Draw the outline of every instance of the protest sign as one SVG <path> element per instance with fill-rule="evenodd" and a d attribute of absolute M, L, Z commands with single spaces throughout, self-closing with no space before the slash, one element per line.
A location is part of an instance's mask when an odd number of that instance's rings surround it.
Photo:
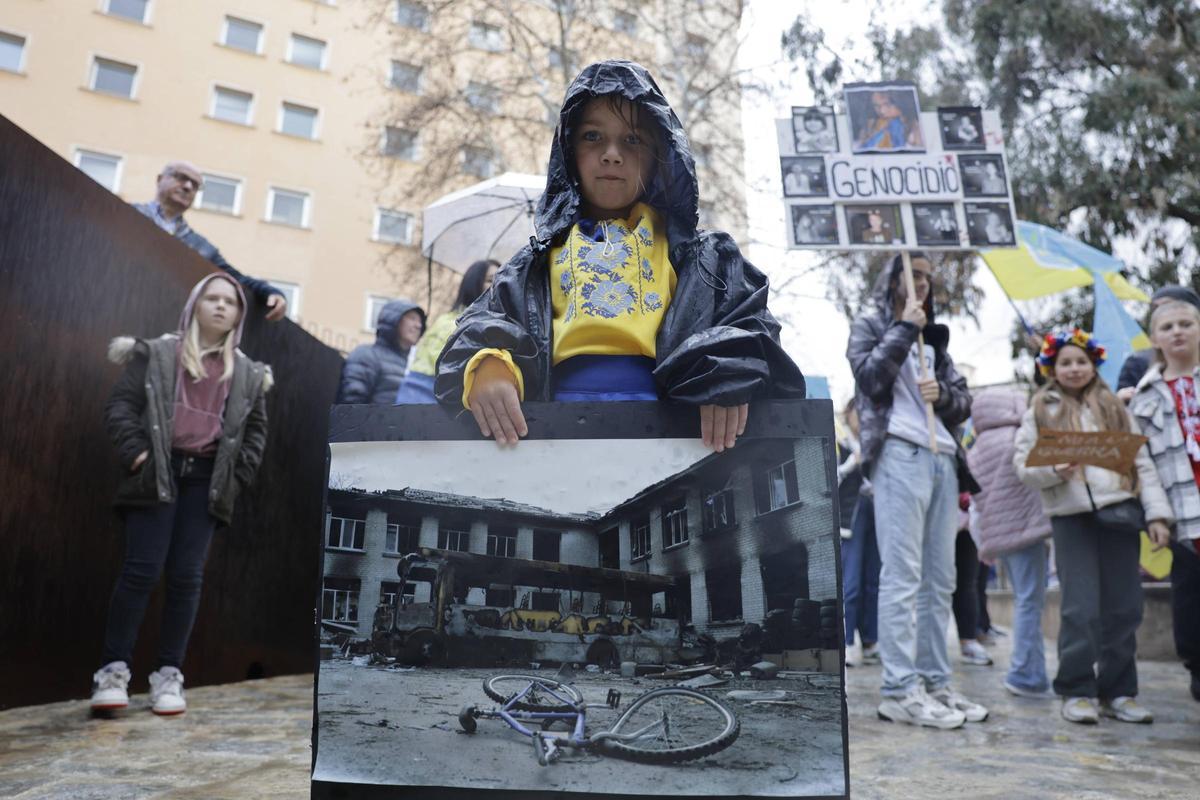
<path fill-rule="evenodd" d="M 1086 464 L 1122 473 L 1127 472 L 1133 467 L 1138 450 L 1148 441 L 1146 437 L 1136 434 L 1113 431 L 1093 432 L 1059 431 L 1042 429 L 1039 434 L 1038 440 L 1026 460 L 1026 467 L 1051 466 L 1062 464 Z"/>

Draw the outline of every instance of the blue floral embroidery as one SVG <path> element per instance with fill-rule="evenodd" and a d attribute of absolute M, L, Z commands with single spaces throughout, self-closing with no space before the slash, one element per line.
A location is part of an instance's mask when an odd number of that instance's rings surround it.
<path fill-rule="evenodd" d="M 587 284 L 581 288 L 584 298 L 583 311 L 589 314 L 606 318 L 614 318 L 621 314 L 632 312 L 636 301 L 636 294 L 633 286 L 618 280 L 602 280 Z"/>
<path fill-rule="evenodd" d="M 610 251 L 605 255 L 606 247 L 597 245 L 584 252 L 582 247 L 579 257 L 580 261 L 580 268 L 605 277 L 614 279 L 618 277 L 617 272 L 632 255 L 632 249 L 626 242 L 606 248 Z"/>
<path fill-rule="evenodd" d="M 640 242 L 643 247 L 652 247 L 652 234 L 642 225 L 640 223 L 636 230 L 636 234 Z"/>
<path fill-rule="evenodd" d="M 662 307 L 662 302 L 660 296 L 656 291 L 646 294 L 643 300 L 643 308 L 646 313 L 657 311 Z"/>
<path fill-rule="evenodd" d="M 649 260 L 643 257 L 641 264 L 641 274 L 644 281 L 653 281 L 653 269 Z"/>

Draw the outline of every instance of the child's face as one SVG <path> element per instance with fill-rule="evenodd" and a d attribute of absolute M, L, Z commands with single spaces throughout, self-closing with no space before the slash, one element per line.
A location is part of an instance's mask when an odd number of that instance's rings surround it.
<path fill-rule="evenodd" d="M 403 315 L 397 325 L 397 333 L 398 339 L 403 347 L 410 348 L 416 345 L 422 334 L 421 314 L 415 310 L 410 310 Z"/>
<path fill-rule="evenodd" d="M 214 338 L 222 336 L 232 330 L 237 325 L 241 312 L 237 292 L 230 282 L 222 278 L 214 278 L 206 284 L 195 306 L 194 313 L 202 333 Z"/>
<path fill-rule="evenodd" d="M 1168 361 L 1183 362 L 1196 360 L 1200 353 L 1200 325 L 1197 320 L 1200 316 L 1192 306 L 1177 303 L 1155 314 L 1151 331 L 1151 340 L 1154 347 L 1160 350 Z"/>
<path fill-rule="evenodd" d="M 1062 345 L 1054 364 L 1053 375 L 1055 379 L 1061 386 L 1069 391 L 1076 392 L 1081 390 L 1089 384 L 1095 374 L 1095 366 L 1085 350 L 1076 345 Z"/>
<path fill-rule="evenodd" d="M 611 218 L 624 216 L 632 205 L 639 199 L 649 184 L 656 161 L 653 129 L 646 126 L 630 127 L 629 120 L 632 112 L 636 120 L 636 112 L 626 100 L 619 101 L 620 114 L 614 112 L 608 97 L 597 97 L 588 101 L 583 108 L 574 135 L 575 163 L 586 213 L 595 218 Z"/>

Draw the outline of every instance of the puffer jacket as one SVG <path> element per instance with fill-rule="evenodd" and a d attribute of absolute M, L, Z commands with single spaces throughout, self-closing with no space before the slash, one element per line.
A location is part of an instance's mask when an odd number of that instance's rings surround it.
<path fill-rule="evenodd" d="M 1022 548 L 1050 536 L 1051 526 L 1043 511 L 1041 499 L 1036 491 L 1022 483 L 1013 467 L 1014 441 L 1028 403 L 1023 393 L 1006 389 L 988 389 L 975 396 L 972 405 L 972 420 L 976 435 L 975 442 L 967 452 L 968 464 L 982 490 L 974 498 L 975 519 L 972 531 L 978 540 L 980 556 L 988 560 Z"/>
<path fill-rule="evenodd" d="M 398 339 L 397 326 L 404 314 L 414 310 L 419 313 L 423 332 L 426 324 L 426 314 L 417 304 L 401 299 L 388 302 L 380 311 L 376 325 L 376 340 L 373 344 L 357 346 L 347 357 L 343 369 L 336 402 L 340 404 L 393 404 L 406 372 L 409 350 L 402 347 Z"/>
<path fill-rule="evenodd" d="M 175 500 L 177 489 L 170 467 L 179 334 L 171 333 L 152 340 L 118 337 L 109 345 L 108 359 L 126 367 L 113 389 L 105 411 L 106 425 L 123 469 L 114 504 L 119 507 L 142 507 Z M 266 394 L 274 382 L 269 365 L 254 361 L 237 349 L 234 372 L 224 410 L 221 436 L 215 456 L 209 496 L 209 514 L 229 525 L 238 493 L 251 483 L 262 460 L 267 434 Z M 129 471 L 137 455 L 149 450 L 149 459 L 134 473 Z"/>
<path fill-rule="evenodd" d="M 1014 445 L 1013 464 L 1019 478 L 1026 485 L 1040 490 L 1045 514 L 1050 517 L 1090 512 L 1134 498 L 1134 494 L 1121 487 L 1121 476 L 1110 470 L 1088 465 L 1082 465 L 1082 479 L 1063 480 L 1051 466 L 1026 467 L 1025 463 L 1038 438 L 1038 429 L 1032 407 L 1024 412 Z M 1143 446 L 1138 452 L 1135 463 L 1140 493 L 1135 497 L 1141 501 L 1147 521 L 1162 520 L 1169 524 L 1174 521 L 1174 516 L 1147 448 Z M 1089 409 L 1084 407 L 1081 414 L 1081 431 L 1095 431 L 1099 429 Z M 1046 392 L 1051 414 L 1055 416 L 1062 397 L 1054 388 L 1042 389 Z M 1131 430 L 1137 431 L 1137 422 L 1131 418 Z"/>
<path fill-rule="evenodd" d="M 1200 539 L 1200 492 L 1186 447 L 1183 432 L 1178 420 L 1174 396 L 1162 375 L 1161 365 L 1154 363 L 1139 381 L 1136 393 L 1130 402 L 1129 409 L 1142 435 L 1148 437 L 1148 448 L 1162 485 L 1170 502 L 1176 521 L 1173 536 L 1180 540 Z M 1193 379 L 1200 382 L 1200 366 L 1193 373 Z"/>
<path fill-rule="evenodd" d="M 677 274 L 676 290 L 657 334 L 654 379 L 661 398 L 694 405 L 717 404 L 729 407 L 762 397 L 804 398 L 804 376 L 779 344 L 779 324 L 767 309 L 768 279 L 744 258 L 728 233 L 697 231 L 698 190 L 694 162 L 684 129 L 646 69 L 630 61 L 608 61 L 586 67 L 567 90 L 549 160 L 546 188 L 537 205 L 534 238 L 498 271 L 493 286 L 464 313 L 439 358 L 435 392 L 440 403 L 461 410 L 465 368 L 472 357 L 485 347 L 508 350 L 523 374 L 525 401 L 551 399 L 551 307 L 549 252 L 564 240 L 581 217 L 581 198 L 574 174 L 571 120 L 578 108 L 592 97 L 616 93 L 638 104 L 664 134 L 659 167 L 643 200 L 662 214 L 666 222 L 670 261 Z"/>
<path fill-rule="evenodd" d="M 948 352 L 949 327 L 934 322 L 932 292 L 925 300 L 926 326 L 922 332 L 916 325 L 894 319 L 891 283 L 902 272 L 902 264 L 897 263 L 879 274 L 872 292 L 875 311 L 861 315 L 852 323 L 847 349 L 847 356 L 855 381 L 855 403 L 859 417 L 861 456 L 864 474 L 869 480 L 886 438 L 893 402 L 893 390 L 900 371 L 920 333 L 924 334 L 926 344 L 934 348 L 934 376 L 940 388 L 939 400 L 934 404 L 934 412 L 959 443 L 961 436 L 959 428 L 971 414 L 971 398 L 965 379 L 959 375 Z M 955 453 L 960 491 L 977 492 L 979 488 L 968 468 L 960 442 Z"/>

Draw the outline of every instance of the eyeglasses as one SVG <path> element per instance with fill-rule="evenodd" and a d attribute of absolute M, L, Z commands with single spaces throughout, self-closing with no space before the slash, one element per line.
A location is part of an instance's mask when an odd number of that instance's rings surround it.
<path fill-rule="evenodd" d="M 176 170 L 172 170 L 169 174 L 169 177 L 184 185 L 191 184 L 197 192 L 203 187 L 203 181 Z"/>

